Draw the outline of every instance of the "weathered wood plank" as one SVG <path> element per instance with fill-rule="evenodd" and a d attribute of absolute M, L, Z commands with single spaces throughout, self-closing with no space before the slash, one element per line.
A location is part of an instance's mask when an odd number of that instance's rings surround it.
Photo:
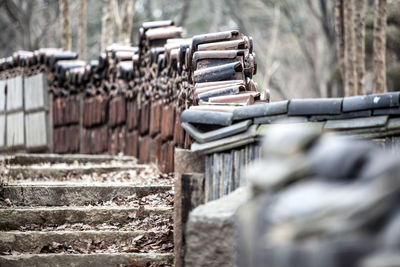
<path fill-rule="evenodd" d="M 0 148 L 4 147 L 5 145 L 5 115 L 0 115 Z"/>
<path fill-rule="evenodd" d="M 211 155 L 207 155 L 205 159 L 205 199 L 206 201 L 210 201 L 212 197 L 213 178 L 213 156 Z"/>
<path fill-rule="evenodd" d="M 25 115 L 25 128 L 26 142 L 26 146 L 28 149 L 35 148 L 44 148 L 49 146 L 48 140 L 49 141 L 46 127 L 47 123 L 47 116 L 45 111 L 41 111 L 43 112 L 38 112 Z"/>
<path fill-rule="evenodd" d="M 6 81 L 4 80 L 0 80 L 0 112 L 1 112 L 5 111 L 6 105 L 5 107 L 6 101 L 6 96 L 5 91 Z"/>
<path fill-rule="evenodd" d="M 6 120 L 7 126 L 6 133 L 7 131 L 6 140 L 7 147 L 12 147 L 23 146 L 24 144 L 24 116 L 23 112 L 19 112 L 15 113 L 7 114 L 7 118 Z"/>
<path fill-rule="evenodd" d="M 243 172 L 244 172 L 246 168 L 245 167 L 246 150 L 246 148 L 242 148 L 244 149 L 241 149 L 240 158 L 240 165 L 241 165 L 239 186 L 245 186 L 246 184 L 244 178 Z"/>
<path fill-rule="evenodd" d="M 234 189 L 239 188 L 240 184 L 240 178 L 241 164 L 240 160 L 241 154 L 241 150 L 235 150 L 234 153 L 234 165 L 233 169 L 234 175 Z"/>
<path fill-rule="evenodd" d="M 220 167 L 218 153 L 214 153 L 213 156 L 213 184 L 212 193 L 213 191 L 212 199 L 210 200 L 218 199 L 219 193 L 219 177 L 220 177 L 219 173 L 219 169 Z"/>
<path fill-rule="evenodd" d="M 23 92 L 22 77 L 18 76 L 7 80 L 7 98 L 6 102 L 7 108 L 8 111 L 13 110 L 19 109 L 23 108 Z"/>
<path fill-rule="evenodd" d="M 223 195 L 227 195 L 230 191 L 229 189 L 230 185 L 231 174 L 230 169 L 231 171 L 231 154 L 229 153 L 224 153 L 224 178 L 223 185 L 224 183 Z"/>
<path fill-rule="evenodd" d="M 47 106 L 47 90 L 44 89 L 46 89 L 44 77 L 42 73 L 36 75 L 28 77 L 24 79 L 24 88 L 25 110 L 29 111 L 33 109 L 42 108 Z"/>

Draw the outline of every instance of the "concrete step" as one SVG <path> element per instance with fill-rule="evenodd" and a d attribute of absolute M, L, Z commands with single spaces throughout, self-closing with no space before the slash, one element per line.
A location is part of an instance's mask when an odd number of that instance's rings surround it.
<path fill-rule="evenodd" d="M 31 254 L 27 254 L 11 256 L 0 256 L 0 266 L 17 267 L 24 267 L 28 266 L 35 267 L 52 267 L 71 266 L 80 267 L 95 266 L 99 267 L 120 266 L 152 266 L 151 264 L 155 264 L 153 266 L 172 266 L 173 258 L 173 254 L 169 253 L 106 253 L 102 254 L 41 254 L 37 255 Z"/>
<path fill-rule="evenodd" d="M 25 154 L 16 154 L 9 156 L 2 157 L 8 164 L 15 165 L 27 165 L 43 163 L 52 163 L 50 164 L 58 163 L 62 163 L 71 164 L 76 162 L 81 163 L 101 163 L 115 161 L 119 161 L 136 163 L 137 161 L 136 157 L 126 156 L 98 155 L 76 154 Z"/>
<path fill-rule="evenodd" d="M 40 226 L 57 226 L 65 224 L 72 224 L 81 223 L 87 225 L 116 224 L 125 224 L 134 220 L 140 220 L 146 217 L 158 215 L 167 217 L 172 214 L 172 207 L 144 207 L 144 209 L 140 209 L 139 207 L 104 206 L 92 207 L 94 206 L 84 207 L 53 207 L 17 208 L 12 207 L 5 209 L 0 209 L 0 230 L 5 231 L 21 229 L 20 227 L 34 224 Z"/>
<path fill-rule="evenodd" d="M 165 192 L 171 190 L 173 186 L 138 186 L 127 183 L 113 184 L 91 184 L 67 183 L 63 184 L 59 183 L 53 184 L 27 184 L 7 185 L 3 187 L 0 198 L 9 199 L 13 205 L 22 206 L 57 206 L 80 205 L 85 205 L 93 203 L 105 202 L 118 197 L 126 197 L 136 194 L 138 198 L 151 194 Z"/>
<path fill-rule="evenodd" d="M 13 231 L 8 232 L 0 232 L 0 255 L 8 252 L 35 253 L 45 253 L 56 244 L 62 246 L 62 249 L 69 253 L 82 253 L 95 252 L 103 250 L 106 252 L 109 247 L 112 247 L 114 252 L 124 252 L 117 250 L 127 248 L 135 249 L 137 240 L 144 245 L 139 248 L 151 252 L 152 248 L 152 244 L 155 244 L 161 240 L 172 240 L 172 231 L 160 232 L 132 231 L 52 231 L 48 232 L 42 231 L 29 231 L 25 232 Z"/>
<path fill-rule="evenodd" d="M 83 165 L 68 165 L 56 166 L 58 165 L 48 166 L 35 165 L 29 166 L 8 166 L 9 175 L 12 177 L 16 177 L 24 179 L 35 179 L 43 177 L 54 178 L 62 178 L 72 174 L 79 176 L 80 175 L 90 174 L 95 173 L 99 174 L 104 173 L 116 172 L 127 171 L 135 171 L 139 172 L 144 170 L 146 167 L 145 165 L 134 164 L 130 165 L 91 165 L 87 166 Z"/>

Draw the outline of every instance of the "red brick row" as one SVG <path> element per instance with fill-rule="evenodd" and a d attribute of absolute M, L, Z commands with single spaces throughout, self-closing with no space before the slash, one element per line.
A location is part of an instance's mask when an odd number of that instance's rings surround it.
<path fill-rule="evenodd" d="M 126 121 L 126 109 L 125 98 L 122 96 L 117 96 L 112 99 L 109 104 L 109 117 L 108 124 L 110 127 L 114 127 L 120 125 Z"/>
<path fill-rule="evenodd" d="M 146 101 L 142 103 L 141 107 L 140 120 L 140 124 L 139 126 L 141 135 L 147 134 L 149 130 L 150 118 L 150 105 L 148 101 Z"/>
<path fill-rule="evenodd" d="M 172 138 L 174 133 L 175 123 L 175 106 L 174 104 L 170 104 L 163 107 L 162 111 L 161 128 L 161 134 L 162 140 L 167 140 Z"/>
<path fill-rule="evenodd" d="M 72 124 L 77 124 L 79 123 L 80 113 L 79 104 L 79 100 L 78 96 L 74 95 L 73 95 L 66 97 L 62 97 L 56 98 L 53 102 L 53 122 L 54 126 L 60 126 Z"/>
<path fill-rule="evenodd" d="M 98 154 L 106 152 L 108 149 L 108 130 L 107 126 L 101 126 L 96 128 L 88 129 L 84 130 L 83 139 L 82 149 L 83 153 L 88 154 Z"/>
<path fill-rule="evenodd" d="M 161 125 L 162 105 L 162 101 L 157 101 L 157 102 L 152 104 L 150 110 L 150 119 L 149 134 L 152 136 L 154 136 L 161 132 Z"/>
<path fill-rule="evenodd" d="M 79 152 L 80 148 L 80 129 L 79 125 L 73 125 L 71 126 L 67 126 L 56 128 L 54 129 L 53 134 L 53 148 L 54 152 L 59 153 L 75 153 Z"/>
<path fill-rule="evenodd" d="M 97 96 L 88 98 L 84 100 L 83 113 L 83 124 L 85 127 L 89 127 L 103 124 L 107 122 L 108 101 L 107 97 L 106 97 L 99 95 Z"/>
<path fill-rule="evenodd" d="M 113 129 L 109 129 L 108 151 L 109 154 L 114 155 L 125 152 L 126 140 L 126 128 L 125 126 L 121 126 Z"/>
<path fill-rule="evenodd" d="M 139 138 L 139 134 L 137 130 L 134 131 L 130 133 L 127 133 L 127 137 L 125 150 L 125 154 L 128 155 L 136 157 L 138 157 L 138 150 Z"/>
<path fill-rule="evenodd" d="M 136 100 L 131 100 L 127 101 L 127 119 L 126 124 L 129 131 L 131 131 L 138 128 L 140 115 L 140 110 L 138 106 L 137 100 L 135 99 Z"/>

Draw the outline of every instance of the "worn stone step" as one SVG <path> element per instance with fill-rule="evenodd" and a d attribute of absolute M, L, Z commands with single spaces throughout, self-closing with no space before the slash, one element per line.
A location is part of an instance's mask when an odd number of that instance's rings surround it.
<path fill-rule="evenodd" d="M 130 196 L 136 194 L 139 198 L 151 194 L 165 192 L 171 190 L 173 186 L 138 186 L 127 183 L 111 184 L 87 184 L 71 183 L 69 184 L 20 184 L 4 186 L 0 196 L 5 199 L 9 199 L 13 205 L 22 206 L 28 206 L 32 205 L 41 206 L 56 206 L 79 205 L 85 205 L 93 203 L 98 203 L 102 201 L 108 201 L 115 198 Z"/>
<path fill-rule="evenodd" d="M 130 231 L 44 231 L 28 231 L 24 232 L 16 231 L 10 231 L 8 232 L 0 232 L 0 254 L 9 252 L 34 253 L 44 253 L 56 244 L 59 244 L 68 249 L 73 253 L 79 253 L 86 252 L 90 250 L 91 252 L 105 250 L 109 247 L 115 247 L 115 250 L 131 247 L 135 247 L 135 241 L 142 240 L 147 245 L 143 249 L 150 252 L 152 243 L 156 243 L 160 240 L 172 240 L 172 232 L 168 231 L 164 232 Z"/>
<path fill-rule="evenodd" d="M 47 166 L 42 166 L 38 165 L 32 166 L 12 166 L 8 167 L 10 177 L 16 177 L 26 179 L 34 179 L 42 177 L 51 177 L 58 178 L 65 177 L 71 174 L 78 175 L 82 175 L 96 173 L 106 173 L 124 171 L 133 171 L 131 170 L 142 171 L 147 167 L 144 165 L 133 164 L 135 165 L 122 165 L 120 166 L 116 165 L 112 166 L 98 165 L 93 165 L 87 166 L 83 165 Z"/>
<path fill-rule="evenodd" d="M 26 154 L 22 153 L 4 157 L 2 158 L 6 160 L 8 164 L 17 165 L 29 165 L 43 163 L 52 163 L 50 164 L 58 163 L 62 163 L 71 164 L 76 162 L 81 163 L 101 163 L 114 161 L 131 162 L 137 162 L 137 159 L 135 157 L 127 156 L 98 155 L 79 154 Z"/>
<path fill-rule="evenodd" d="M 37 255 L 33 254 L 27 254 L 11 256 L 0 256 L 0 266 L 19 267 L 24 267 L 28 266 L 35 267 L 59 267 L 68 265 L 69 266 L 81 267 L 94 266 L 100 267 L 119 266 L 153 266 L 162 266 L 159 264 L 165 264 L 172 267 L 173 255 L 170 253 L 103 253 L 101 254 L 41 254 Z M 135 265 L 132 263 L 138 263 Z"/>
<path fill-rule="evenodd" d="M 56 225 L 71 224 L 80 223 L 88 225 L 111 224 L 119 223 L 123 224 L 133 220 L 141 219 L 148 216 L 160 215 L 165 216 L 172 214 L 172 207 L 151 207 L 145 206 L 143 210 L 138 207 L 102 206 L 96 207 L 90 206 L 88 207 L 46 207 L 24 208 L 14 208 L 0 209 L 0 230 L 18 230 L 22 226 L 34 224 L 41 226 Z"/>
<path fill-rule="evenodd" d="M 29 255 L 6 256 L 0 257 L 0 266 L 19 267 L 19 266 L 46 267 L 75 266 L 76 267 L 96 266 L 103 267 L 107 266 L 172 266 L 173 256 L 171 253 L 117 253 L 115 254 L 101 254 L 79 255 L 58 254 L 36 255 Z"/>

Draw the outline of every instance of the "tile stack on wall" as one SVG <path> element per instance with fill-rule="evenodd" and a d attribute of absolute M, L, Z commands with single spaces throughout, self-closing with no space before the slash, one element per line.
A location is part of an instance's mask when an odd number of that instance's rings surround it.
<path fill-rule="evenodd" d="M 211 111 L 219 108 L 225 111 L 221 104 L 237 106 L 249 105 L 260 99 L 259 94 L 255 92 L 257 85 L 250 79 L 256 71 L 251 39 L 236 31 L 232 31 L 201 35 L 188 39 L 182 38 L 182 28 L 174 26 L 174 21 L 145 22 L 140 29 L 140 38 L 138 47 L 114 44 L 110 46 L 95 60 L 88 62 L 78 60 L 78 55 L 74 52 L 51 48 L 42 49 L 33 52 L 19 51 L 11 57 L 0 60 L 0 75 L 13 77 L 17 73 L 29 73 L 28 77 L 39 71 L 45 76 L 50 94 L 46 96 L 53 102 L 48 109 L 52 115 L 46 120 L 52 131 L 46 135 L 52 139 L 53 151 L 57 153 L 84 153 L 93 154 L 104 153 L 115 154 L 122 153 L 138 157 L 141 163 L 154 162 L 165 172 L 173 171 L 175 147 L 190 148 L 191 138 L 181 126 L 180 116 L 183 111 L 193 105 Z M 216 97 L 214 90 L 222 88 L 218 95 L 222 96 L 222 100 L 201 101 L 195 97 L 196 87 L 203 87 L 203 91 L 211 89 L 211 93 Z M 33 97 L 29 112 L 36 115 L 29 115 L 27 120 L 31 125 L 35 124 L 45 109 L 36 105 L 37 100 Z M 36 146 L 44 140 L 41 134 L 28 139 Z M 26 79 L 26 83 L 34 83 L 40 80 Z M 0 126 L 4 113 L 0 108 Z M 216 68 L 217 75 L 213 77 L 212 68 Z M 238 98 L 232 98 L 232 93 L 239 94 Z M 31 85 L 30 94 L 36 85 Z"/>
<path fill-rule="evenodd" d="M 349 135 L 374 141 L 381 146 L 394 148 L 396 153 L 400 153 L 400 92 L 390 92 L 390 93 L 340 98 L 296 99 L 242 107 L 233 107 L 231 112 L 215 112 L 207 114 L 200 110 L 189 109 L 184 111 L 181 117 L 182 125 L 195 141 L 191 147 L 191 151 L 206 155 L 206 200 L 218 199 L 246 183 L 242 172 L 251 160 L 260 158 L 259 139 L 265 130 L 269 128 L 271 124 L 282 123 L 297 123 L 310 125 L 319 131 L 334 131 L 344 135 Z M 204 128 L 204 122 L 214 127 Z"/>

